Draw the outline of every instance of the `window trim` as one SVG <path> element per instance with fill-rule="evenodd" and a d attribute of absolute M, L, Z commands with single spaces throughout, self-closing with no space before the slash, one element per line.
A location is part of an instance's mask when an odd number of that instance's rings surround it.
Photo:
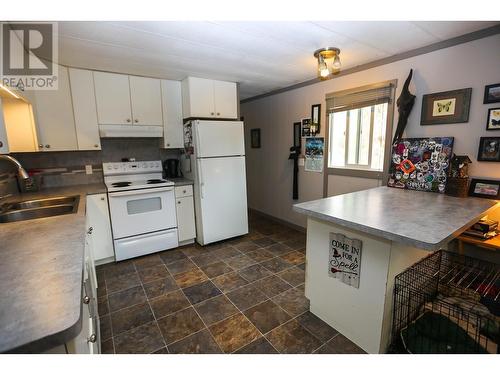
<path fill-rule="evenodd" d="M 390 163 L 390 155 L 393 131 L 393 125 L 395 105 L 395 96 L 398 80 L 394 79 L 344 90 L 326 94 L 325 100 L 334 96 L 346 95 L 357 92 L 391 85 L 392 87 L 390 102 L 388 104 L 386 130 L 386 142 L 384 150 L 384 163 L 382 171 L 377 171 L 359 168 L 341 168 L 337 167 L 333 168 L 328 168 L 329 152 L 329 141 L 330 125 L 328 120 L 329 112 L 325 110 L 325 118 L 324 123 L 328 124 L 325 128 L 325 135 L 324 170 L 327 173 L 323 173 L 323 196 L 325 199 L 328 195 L 328 180 L 330 175 L 344 176 L 373 179 L 381 179 L 384 186 L 387 182 Z"/>

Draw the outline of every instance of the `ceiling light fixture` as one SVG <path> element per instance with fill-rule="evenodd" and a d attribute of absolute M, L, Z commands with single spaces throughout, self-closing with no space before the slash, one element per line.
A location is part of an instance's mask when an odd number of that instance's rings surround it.
<path fill-rule="evenodd" d="M 341 64 L 339 56 L 340 52 L 340 49 L 333 47 L 323 48 L 319 49 L 314 52 L 314 56 L 318 61 L 318 75 L 320 79 L 324 80 L 328 78 L 330 74 L 336 74 L 340 72 Z M 331 69 L 331 73 L 326 62 L 327 59 L 331 59 L 334 58 Z"/>

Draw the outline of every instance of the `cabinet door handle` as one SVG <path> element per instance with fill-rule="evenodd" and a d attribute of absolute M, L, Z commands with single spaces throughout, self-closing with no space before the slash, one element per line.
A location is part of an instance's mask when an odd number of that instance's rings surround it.
<path fill-rule="evenodd" d="M 3 147 L 3 143 L 4 142 L 0 141 L 0 147 Z"/>
<path fill-rule="evenodd" d="M 176 202 L 179 204 L 181 204 L 181 201 Z"/>
<path fill-rule="evenodd" d="M 170 143 L 167 143 L 167 146 L 170 146 Z M 1 147 L 1 146 L 0 145 L 0 147 Z"/>
<path fill-rule="evenodd" d="M 45 147 L 46 148 L 50 148 L 50 144 L 46 144 Z"/>
<path fill-rule="evenodd" d="M 135 119 L 134 122 L 137 123 L 140 121 L 137 119 Z"/>
<path fill-rule="evenodd" d="M 97 338 L 96 334 L 92 334 L 88 339 L 88 342 L 93 343 L 95 343 L 97 339 Z"/>
<path fill-rule="evenodd" d="M 214 112 L 211 112 L 211 115 L 214 115 Z"/>
<path fill-rule="evenodd" d="M 89 227 L 88 232 L 87 230 L 87 234 L 92 234 L 93 230 L 93 227 Z"/>
<path fill-rule="evenodd" d="M 103 197 L 100 198 L 102 202 L 103 201 L 106 199 Z"/>
<path fill-rule="evenodd" d="M 43 148 L 44 147 L 43 144 L 39 144 L 39 146 L 38 144 L 39 148 Z"/>
<path fill-rule="evenodd" d="M 85 304 L 89 304 L 90 302 L 90 297 L 86 295 L 86 296 L 83 297 L 83 303 Z"/>
<path fill-rule="evenodd" d="M 100 146 L 98 144 L 94 144 L 94 147 L 97 148 Z"/>
<path fill-rule="evenodd" d="M 128 118 L 127 117 L 126 122 L 130 123 L 131 121 L 132 120 Z"/>
<path fill-rule="evenodd" d="M 220 116 L 220 114 L 221 113 L 217 112 L 217 115 Z"/>

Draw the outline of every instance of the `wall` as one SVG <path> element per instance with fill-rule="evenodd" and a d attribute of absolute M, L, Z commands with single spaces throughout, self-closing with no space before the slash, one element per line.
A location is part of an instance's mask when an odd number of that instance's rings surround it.
<path fill-rule="evenodd" d="M 83 184 L 102 182 L 102 162 L 119 162 L 123 158 L 135 157 L 137 161 L 146 160 L 164 160 L 170 158 L 178 158 L 180 150 L 172 150 L 160 149 L 160 138 L 106 138 L 101 140 L 102 151 L 41 152 L 33 153 L 13 153 L 12 156 L 19 160 L 26 170 L 43 169 L 43 185 L 47 187 Z M 6 161 L 0 160 L 0 196 L 9 193 L 16 193 L 17 187 L 12 165 Z M 85 175 L 85 165 L 93 165 L 93 174 Z"/>
<path fill-rule="evenodd" d="M 500 132 L 486 131 L 487 108 L 500 106 L 496 104 L 482 105 L 484 86 L 500 82 L 500 48 L 500 35 L 493 36 L 373 68 L 245 103 L 241 104 L 241 112 L 245 119 L 249 207 L 298 225 L 305 226 L 305 218 L 291 210 L 294 203 L 322 198 L 323 192 L 323 174 L 307 172 L 301 166 L 299 173 L 299 201 L 292 201 L 292 179 L 293 163 L 287 159 L 293 142 L 293 123 L 303 118 L 309 118 L 312 104 L 322 103 L 321 135 L 324 136 L 326 120 L 325 109 L 325 94 L 394 79 L 398 79 L 397 98 L 411 67 L 415 70 L 410 90 L 418 96 L 408 122 L 405 136 L 410 137 L 455 136 L 454 153 L 469 155 L 473 163 L 470 167 L 470 175 L 494 178 L 500 178 L 500 164 L 476 161 L 479 136 L 500 136 Z M 420 126 L 420 113 L 423 94 L 463 88 L 473 87 L 470 110 L 469 123 L 426 126 Z M 333 195 L 377 186 L 379 182 L 375 180 L 336 176 L 329 176 L 328 195 Z M 261 149 L 249 148 L 250 128 L 261 128 Z M 396 109 L 393 129 L 397 123 L 398 117 Z"/>

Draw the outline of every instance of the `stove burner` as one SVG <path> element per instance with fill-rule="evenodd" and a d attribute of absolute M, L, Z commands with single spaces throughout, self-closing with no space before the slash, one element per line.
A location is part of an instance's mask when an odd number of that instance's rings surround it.
<path fill-rule="evenodd" d="M 159 179 L 149 179 L 151 180 L 147 180 L 147 184 L 155 184 L 167 182 L 165 180 Z"/>
<path fill-rule="evenodd" d="M 131 182 L 115 182 L 117 183 L 112 183 L 112 186 L 115 187 L 126 187 L 131 185 Z"/>

